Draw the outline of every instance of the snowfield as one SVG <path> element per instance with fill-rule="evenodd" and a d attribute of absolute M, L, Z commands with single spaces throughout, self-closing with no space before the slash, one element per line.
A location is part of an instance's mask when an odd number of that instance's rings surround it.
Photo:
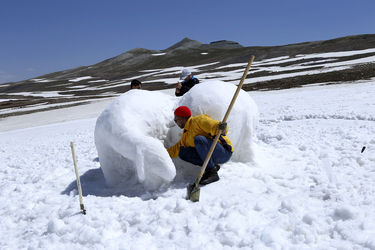
<path fill-rule="evenodd" d="M 190 176 L 181 176 L 177 168 L 176 178 L 166 190 L 157 192 L 147 192 L 132 184 L 113 188 L 106 186 L 103 174 L 100 168 L 94 141 L 94 130 L 97 117 L 4 132 L 0 132 L 0 249 L 232 249 L 375 249 L 375 81 L 335 85 L 316 86 L 287 90 L 249 93 L 259 108 L 260 121 L 255 130 L 256 135 L 254 161 L 247 163 L 229 162 L 220 169 L 220 181 L 201 188 L 200 202 L 193 203 L 185 199 L 186 185 L 195 179 L 200 168 L 193 167 Z M 87 215 L 80 214 L 77 188 L 69 142 L 75 141 L 79 169 Z"/>

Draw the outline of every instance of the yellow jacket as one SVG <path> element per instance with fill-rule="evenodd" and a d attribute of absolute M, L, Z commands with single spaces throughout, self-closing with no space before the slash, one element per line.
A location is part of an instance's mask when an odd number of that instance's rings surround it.
<path fill-rule="evenodd" d="M 189 118 L 184 127 L 184 130 L 180 141 L 173 146 L 167 149 L 168 152 L 171 158 L 176 158 L 179 154 L 180 147 L 195 147 L 194 140 L 195 136 L 201 135 L 206 137 L 212 139 L 214 138 L 218 131 L 217 127 L 220 122 L 211 118 L 207 115 L 203 114 L 204 115 L 193 116 Z M 219 140 L 219 143 L 223 144 L 223 142 L 227 144 L 231 147 L 231 152 L 233 152 L 233 146 L 231 142 L 227 136 L 224 135 L 223 134 Z M 228 131 L 228 127 L 226 131 Z"/>

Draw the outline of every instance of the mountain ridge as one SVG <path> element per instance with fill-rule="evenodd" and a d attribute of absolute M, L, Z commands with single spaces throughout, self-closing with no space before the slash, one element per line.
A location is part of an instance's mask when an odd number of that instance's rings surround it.
<path fill-rule="evenodd" d="M 130 59 L 138 56 L 142 56 L 142 58 L 138 58 L 135 62 L 146 59 L 148 60 L 153 53 L 163 53 L 174 52 L 178 54 L 179 49 L 181 54 L 184 49 L 185 53 L 191 50 L 203 50 L 216 49 L 216 45 L 224 41 L 240 45 L 239 46 L 228 50 L 242 48 L 253 53 L 258 59 L 265 59 L 283 54 L 294 55 L 297 53 L 292 50 L 306 52 L 308 49 L 310 53 L 319 52 L 330 52 L 352 50 L 371 48 L 375 45 L 375 34 L 363 34 L 359 35 L 355 35 L 342 37 L 326 40 L 312 41 L 297 43 L 283 45 L 269 46 L 248 46 L 244 47 L 236 42 L 224 40 L 210 42 L 209 44 L 204 44 L 186 37 L 169 47 L 163 50 L 151 50 L 143 48 L 134 48 L 118 55 L 88 66 L 81 66 L 56 72 L 52 72 L 44 75 L 38 76 L 25 80 L 14 82 L 3 83 L 6 84 L 13 84 L 25 82 L 37 78 L 43 78 L 56 75 L 58 73 L 70 73 L 84 69 L 89 69 L 93 67 L 104 66 L 110 62 L 118 62 L 123 64 Z M 234 61 L 233 58 L 228 57 L 226 61 Z M 246 53 L 246 58 L 250 57 L 250 53 Z M 358 40 L 363 40 L 362 42 L 358 43 Z M 133 66 L 134 61 L 130 62 Z M 192 63 L 190 60 L 187 65 Z M 353 44 L 352 41 L 356 41 Z M 195 44 L 190 46 L 189 44 Z"/>
<path fill-rule="evenodd" d="M 34 105 L 66 105 L 115 96 L 127 91 L 131 80 L 137 78 L 143 82 L 143 88 L 147 90 L 153 90 L 173 88 L 183 67 L 189 67 L 201 80 L 220 79 L 224 81 L 233 82 L 240 78 L 239 73 L 252 55 L 255 55 L 255 64 L 247 77 L 256 79 L 257 83 L 246 80 L 244 86 L 244 90 L 277 89 L 296 87 L 307 84 L 362 80 L 369 79 L 375 76 L 375 60 L 370 59 L 375 53 L 371 49 L 375 48 L 375 34 L 363 34 L 326 40 L 275 46 L 249 46 L 245 47 L 236 42 L 224 40 L 216 41 L 206 44 L 186 38 L 163 50 L 150 50 L 143 48 L 134 48 L 119 55 L 88 66 L 84 66 L 51 73 L 26 80 L 13 83 L 7 83 L 0 85 L 0 116 L 17 112 L 26 109 L 34 109 Z M 345 68 L 335 67 L 333 72 L 326 72 L 326 66 L 323 62 L 328 60 L 338 64 L 352 64 Z M 339 53 L 347 51 L 355 51 L 347 56 L 343 56 Z M 323 53 L 329 53 L 333 56 L 325 55 L 319 55 Z M 311 70 L 315 70 L 311 77 Z"/>

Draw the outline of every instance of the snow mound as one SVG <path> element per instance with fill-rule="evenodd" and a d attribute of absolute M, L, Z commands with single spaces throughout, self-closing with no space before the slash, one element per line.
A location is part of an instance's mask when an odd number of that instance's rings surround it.
<path fill-rule="evenodd" d="M 233 144 L 234 148 L 234 152 L 231 161 L 247 162 L 253 160 L 253 145 L 254 127 L 258 119 L 258 110 L 257 106 L 251 97 L 245 91 L 241 90 L 232 109 L 227 121 L 229 127 L 228 136 Z M 175 106 L 175 108 L 179 106 L 187 106 L 191 109 L 192 115 L 207 114 L 214 119 L 222 121 L 237 88 L 235 85 L 216 80 L 214 81 L 207 81 L 194 86 L 191 90 L 181 97 Z M 178 137 L 175 141 L 178 141 Z"/>
<path fill-rule="evenodd" d="M 147 190 L 155 190 L 172 181 L 176 175 L 176 171 L 173 163 L 164 147 L 163 142 L 168 130 L 167 124 L 173 121 L 173 108 L 175 101 L 175 97 L 170 96 L 157 92 L 141 90 L 132 90 L 123 94 L 119 97 L 104 110 L 97 120 L 95 130 L 95 142 L 98 153 L 100 163 L 106 182 L 110 186 L 114 186 L 126 182 L 131 184 L 142 183 Z"/>
<path fill-rule="evenodd" d="M 236 90 L 236 85 L 219 81 L 209 81 L 195 86 L 181 98 L 174 97 L 157 92 L 142 90 L 134 90 L 126 92 L 109 105 L 97 119 L 95 131 L 95 142 L 99 157 L 100 164 L 106 181 L 109 186 L 116 186 L 121 183 L 134 184 L 141 183 L 148 190 L 155 190 L 170 183 L 176 175 L 176 169 L 165 148 L 173 145 L 180 139 L 182 130 L 173 122 L 173 110 L 179 106 L 186 105 L 191 109 L 192 115 L 207 114 L 217 120 L 222 120 Z M 228 135 L 234 146 L 233 161 L 247 162 L 253 160 L 252 140 L 254 125 L 258 115 L 257 106 L 249 95 L 241 90 L 236 102 L 228 119 L 229 130 Z"/>

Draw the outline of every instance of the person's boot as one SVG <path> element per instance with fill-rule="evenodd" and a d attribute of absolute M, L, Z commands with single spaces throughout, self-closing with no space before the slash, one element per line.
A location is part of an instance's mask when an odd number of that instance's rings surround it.
<path fill-rule="evenodd" d="M 206 185 L 211 183 L 214 182 L 218 181 L 220 179 L 218 173 L 217 173 L 220 168 L 220 166 L 219 165 L 215 165 L 215 166 L 211 168 L 207 168 L 204 173 L 201 179 L 199 184 L 202 185 Z"/>

